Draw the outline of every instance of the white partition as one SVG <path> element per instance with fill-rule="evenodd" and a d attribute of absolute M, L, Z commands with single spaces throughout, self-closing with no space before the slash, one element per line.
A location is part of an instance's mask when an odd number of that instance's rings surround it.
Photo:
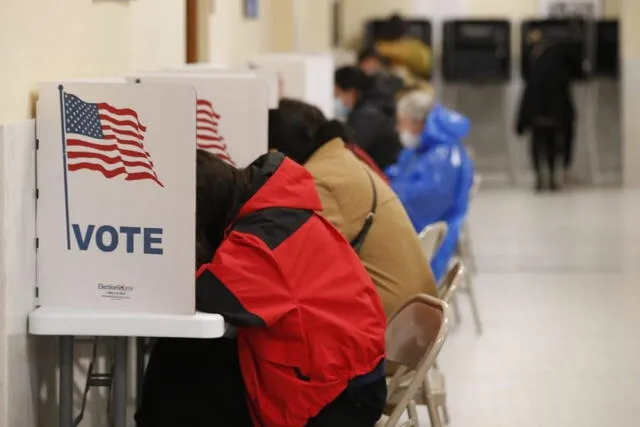
<path fill-rule="evenodd" d="M 34 308 L 36 274 L 35 227 L 35 131 L 34 120 L 0 127 L 0 427 L 36 427 L 35 405 L 36 393 L 40 388 L 33 339 L 27 335 L 27 315 Z"/>
<path fill-rule="evenodd" d="M 195 313 L 195 293 L 193 276 L 195 237 L 195 126 L 196 92 L 188 85 L 150 85 L 86 83 L 44 84 L 40 92 L 37 129 L 38 142 L 38 246 L 37 280 L 41 305 L 65 307 L 89 310 L 133 311 L 142 313 L 191 314 Z"/>
<path fill-rule="evenodd" d="M 150 73 L 151 75 L 158 74 L 160 75 L 170 73 L 189 74 L 200 75 L 237 73 L 241 75 L 248 72 L 255 75 L 264 80 L 267 85 L 268 91 L 269 108 L 277 108 L 280 97 L 280 85 L 278 77 L 278 73 L 272 70 L 262 69 L 229 69 L 218 65 L 202 63 L 200 64 L 187 64 L 182 67 Z"/>
<path fill-rule="evenodd" d="M 248 62 L 251 68 L 272 70 L 278 73 L 280 82 L 280 91 L 282 96 L 299 99 L 316 106 L 321 109 L 328 118 L 334 118 L 334 59 L 332 53 L 323 54 L 274 53 L 256 55 Z"/>
<path fill-rule="evenodd" d="M 230 157 L 232 162 L 237 166 L 242 167 L 246 166 L 268 151 L 268 88 L 266 82 L 251 71 L 222 71 L 206 74 L 168 72 L 164 74 L 155 74 L 129 77 L 131 81 L 138 81 L 143 84 L 150 83 L 173 83 L 188 84 L 196 88 L 199 102 L 198 117 L 198 147 L 209 150 L 214 154 L 226 159 Z"/>

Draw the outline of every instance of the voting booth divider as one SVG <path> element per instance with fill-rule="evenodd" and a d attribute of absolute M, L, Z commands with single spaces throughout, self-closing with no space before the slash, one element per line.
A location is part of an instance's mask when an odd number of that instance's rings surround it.
<path fill-rule="evenodd" d="M 36 392 L 47 395 L 47 388 L 42 384 L 36 368 L 40 362 L 47 363 L 45 343 L 37 343 L 28 335 L 26 318 L 35 305 L 36 258 L 35 241 L 36 232 L 35 215 L 35 121 L 30 120 L 0 127 L 0 426 L 36 427 Z"/>
<path fill-rule="evenodd" d="M 279 99 L 280 98 L 278 73 L 274 70 L 245 68 L 247 69 L 231 69 L 214 64 L 202 63 L 196 64 L 187 64 L 178 68 L 173 68 L 150 74 L 159 74 L 159 75 L 176 73 L 183 74 L 197 74 L 207 76 L 214 74 L 221 74 L 229 76 L 235 76 L 242 77 L 248 75 L 252 75 L 262 79 L 267 86 L 269 108 L 277 108 Z"/>
<path fill-rule="evenodd" d="M 334 118 L 334 59 L 332 53 L 320 54 L 284 53 L 257 54 L 249 60 L 249 68 L 269 70 L 277 73 L 279 82 L 279 89 L 280 97 L 293 98 L 301 100 L 316 106 L 329 118 Z"/>
<path fill-rule="evenodd" d="M 243 167 L 267 151 L 269 88 L 263 73 L 252 71 L 179 72 L 174 70 L 126 77 L 128 82 L 70 81 L 41 84 L 36 123 L 30 137 L 31 159 L 24 160 L 23 167 L 31 167 L 31 191 L 19 192 L 33 205 L 31 220 L 30 250 L 32 265 L 12 261 L 33 275 L 20 280 L 31 296 L 22 313 L 23 339 L 27 340 L 24 318 L 29 310 L 29 335 L 57 337 L 59 377 L 57 399 L 53 398 L 59 426 L 69 427 L 82 418 L 73 412 L 83 406 L 74 395 L 74 347 L 75 337 L 105 337 L 112 346 L 113 364 L 102 373 L 94 355 L 80 400 L 85 400 L 91 387 L 107 387 L 111 402 L 113 426 L 124 427 L 131 414 L 127 386 L 129 340 L 150 337 L 218 338 L 224 336 L 226 328 L 221 316 L 195 312 L 195 158 L 197 145 L 212 145 L 204 149 L 226 148 L 230 162 Z M 9 248 L 6 233 L 16 215 L 4 215 L 2 249 Z M 6 343 L 0 340 L 0 366 L 6 370 Z M 16 182 L 3 181 L 1 201 L 6 202 L 6 190 Z M 137 363 L 138 392 L 144 363 Z M 8 289 L 3 270 L 2 293 Z M 0 398 L 6 396 L 0 381 Z M 32 365 L 23 357 L 25 370 Z M 37 402 L 33 391 L 26 397 Z"/>
<path fill-rule="evenodd" d="M 198 148 L 206 150 L 240 167 L 245 167 L 258 157 L 267 152 L 269 93 L 267 80 L 252 71 L 215 71 L 207 74 L 188 72 L 168 71 L 149 75 L 130 76 L 129 81 L 144 84 L 148 83 L 163 84 L 183 84 L 195 88 L 197 95 L 197 127 L 196 138 Z"/>

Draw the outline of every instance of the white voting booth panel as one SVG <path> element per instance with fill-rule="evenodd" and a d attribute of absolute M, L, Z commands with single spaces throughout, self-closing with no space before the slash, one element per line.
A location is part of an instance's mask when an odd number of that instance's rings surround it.
<path fill-rule="evenodd" d="M 319 107 L 328 118 L 334 118 L 334 60 L 332 54 L 319 54 L 273 53 L 256 55 L 249 62 L 250 68 L 271 70 L 278 73 L 280 86 L 281 97 L 296 98 Z"/>
<path fill-rule="evenodd" d="M 27 333 L 27 315 L 34 307 L 36 264 L 35 235 L 35 125 L 33 120 L 0 127 L 0 426 L 36 427 L 35 391 L 42 388 L 36 382 L 37 351 Z"/>
<path fill-rule="evenodd" d="M 263 79 L 267 85 L 268 93 L 268 107 L 274 109 L 278 107 L 278 102 L 280 98 L 278 72 L 266 69 L 229 69 L 213 64 L 186 64 L 185 66 L 178 68 L 167 70 L 166 72 L 152 73 L 152 74 L 175 73 L 196 74 L 205 75 L 221 73 L 223 74 L 236 73 L 239 75 L 249 73 Z"/>
<path fill-rule="evenodd" d="M 173 72 L 162 75 L 154 75 L 130 77 L 131 81 L 139 81 L 143 87 L 146 83 L 185 84 L 195 87 L 198 95 L 198 147 L 205 149 L 221 157 L 230 157 L 233 163 L 240 168 L 246 166 L 268 151 L 268 99 L 267 86 L 264 80 L 248 72 L 218 72 L 204 75 L 200 74 L 184 74 Z"/>
<path fill-rule="evenodd" d="M 196 95 L 193 88 L 186 86 L 85 83 L 44 84 L 41 88 L 37 114 L 38 158 L 38 229 L 37 278 L 41 305 L 90 310 L 131 311 L 140 313 L 195 314 L 194 263 L 195 233 L 195 119 Z"/>

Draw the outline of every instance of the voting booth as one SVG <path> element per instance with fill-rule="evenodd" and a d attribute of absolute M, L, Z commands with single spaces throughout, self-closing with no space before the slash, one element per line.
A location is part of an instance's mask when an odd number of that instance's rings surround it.
<path fill-rule="evenodd" d="M 188 85 L 195 88 L 197 94 L 196 131 L 197 148 L 207 151 L 239 167 L 247 166 L 260 156 L 268 152 L 268 119 L 269 97 L 267 82 L 252 71 L 237 72 L 220 70 L 206 75 L 198 73 L 180 73 L 173 71 L 151 75 L 135 76 L 129 77 L 130 81 L 143 84 L 151 83 Z"/>
<path fill-rule="evenodd" d="M 506 20 L 455 20 L 443 22 L 443 40 L 442 69 L 444 81 L 452 82 L 506 82 L 510 80 L 511 72 L 511 33 L 510 22 Z"/>
<path fill-rule="evenodd" d="M 280 97 L 294 98 L 304 101 L 317 107 L 329 118 L 334 118 L 334 61 L 331 53 L 323 54 L 272 53 L 253 56 L 249 62 L 249 68 L 269 70 L 277 73 Z"/>
<path fill-rule="evenodd" d="M 195 240 L 195 90 L 187 86 L 160 87 L 117 84 L 72 84 L 42 86 L 38 107 L 37 133 L 38 137 L 38 211 L 47 214 L 38 216 L 38 292 L 41 305 L 86 309 L 117 310 L 172 314 L 193 314 L 195 310 L 193 267 Z"/>
<path fill-rule="evenodd" d="M 74 337 L 111 337 L 113 361 L 109 372 L 98 373 L 92 361 L 86 377 L 85 400 L 90 388 L 108 386 L 112 393 L 113 426 L 128 426 L 127 409 L 128 343 L 130 338 L 151 337 L 220 338 L 226 329 L 222 316 L 195 312 L 195 180 L 198 100 L 195 88 L 188 84 L 59 82 L 41 85 L 37 111 L 36 132 L 37 179 L 35 193 L 37 199 L 36 278 L 33 291 L 38 297 L 38 306 L 29 315 L 29 334 L 58 337 L 59 359 L 58 426 L 70 427 L 83 417 L 74 415 Z M 143 362 L 137 370 L 139 380 L 144 369 Z"/>
<path fill-rule="evenodd" d="M 588 27 L 586 21 L 579 19 L 546 19 L 544 20 L 527 20 L 522 22 L 521 31 L 521 70 L 523 78 L 527 80 L 532 62 L 532 54 L 536 46 L 542 43 L 564 43 L 568 48 L 571 59 L 572 77 L 577 80 L 587 79 L 587 69 L 591 59 L 588 38 Z"/>
<path fill-rule="evenodd" d="M 272 70 L 264 69 L 232 69 L 215 64 L 200 63 L 196 64 L 186 64 L 181 67 L 168 69 L 150 74 L 157 74 L 178 73 L 207 75 L 220 73 L 225 74 L 234 73 L 240 75 L 249 73 L 256 76 L 264 81 L 267 86 L 269 104 L 269 108 L 277 108 L 279 99 L 279 88 L 278 73 Z"/>
<path fill-rule="evenodd" d="M 620 57 L 620 35 L 619 20 L 601 20 L 596 22 L 596 34 L 595 53 L 594 74 L 599 77 L 603 77 L 616 79 L 619 77 Z"/>

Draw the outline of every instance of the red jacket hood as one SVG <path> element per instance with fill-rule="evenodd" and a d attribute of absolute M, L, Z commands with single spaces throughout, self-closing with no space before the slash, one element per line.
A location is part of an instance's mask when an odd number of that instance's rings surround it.
<path fill-rule="evenodd" d="M 236 218 L 238 218 L 259 210 L 276 207 L 318 211 L 323 208 L 312 176 L 306 169 L 280 153 L 270 153 L 260 157 L 249 166 L 253 172 L 251 192 L 247 200 L 240 209 Z"/>

